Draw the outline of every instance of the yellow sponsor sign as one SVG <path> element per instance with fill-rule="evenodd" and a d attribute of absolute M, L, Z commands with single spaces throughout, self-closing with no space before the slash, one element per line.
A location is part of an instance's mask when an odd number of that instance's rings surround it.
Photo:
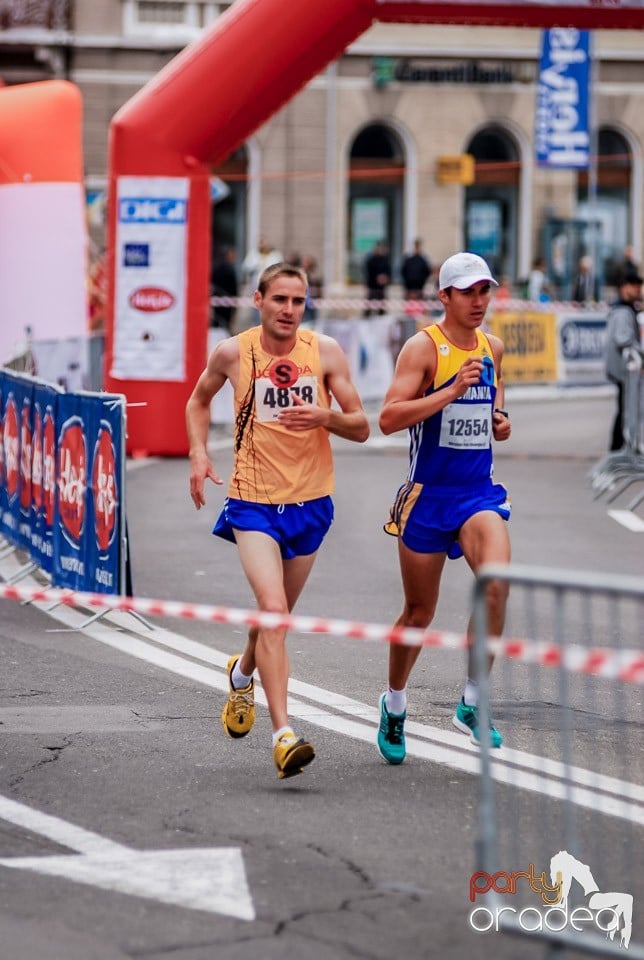
<path fill-rule="evenodd" d="M 470 154 L 462 154 L 451 156 L 441 156 L 437 158 L 436 171 L 436 179 L 439 184 L 453 183 L 467 186 L 473 184 L 475 179 L 475 163 L 474 156 Z"/>
<path fill-rule="evenodd" d="M 495 312 L 488 319 L 489 331 L 504 341 L 503 369 L 505 383 L 530 382 L 556 382 L 558 378 L 556 317 L 555 313 L 545 313 L 526 310 Z"/>

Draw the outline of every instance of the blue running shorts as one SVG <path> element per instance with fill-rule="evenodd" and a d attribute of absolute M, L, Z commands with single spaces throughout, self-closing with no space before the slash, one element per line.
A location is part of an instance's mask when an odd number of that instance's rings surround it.
<path fill-rule="evenodd" d="M 407 482 L 399 488 L 387 522 L 384 527 L 385 532 L 402 538 L 402 542 L 411 550 L 421 553 L 446 553 L 451 560 L 463 556 L 458 540 L 461 526 L 472 516 L 482 511 L 493 511 L 507 521 L 511 514 L 511 505 L 504 486 L 488 480 L 478 484 L 471 484 L 461 487 L 427 487 L 420 483 Z"/>
<path fill-rule="evenodd" d="M 334 513 L 333 503 L 330 495 L 302 503 L 275 505 L 252 502 L 226 497 L 222 511 L 213 529 L 213 534 L 235 543 L 234 529 L 256 531 L 269 535 L 279 544 L 282 557 L 286 559 L 313 554 L 318 550 L 333 521 Z"/>

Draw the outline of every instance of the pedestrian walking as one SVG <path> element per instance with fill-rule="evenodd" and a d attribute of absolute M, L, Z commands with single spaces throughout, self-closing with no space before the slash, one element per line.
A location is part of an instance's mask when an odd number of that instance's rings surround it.
<path fill-rule="evenodd" d="M 425 286 L 431 274 L 431 265 L 422 248 L 422 240 L 418 237 L 414 242 L 413 251 L 405 256 L 402 261 L 400 271 L 403 283 L 405 299 L 418 300 L 423 299 Z"/>
<path fill-rule="evenodd" d="M 509 563 L 510 545 L 506 524 L 512 510 L 504 486 L 493 482 L 492 440 L 507 440 L 511 429 L 507 413 L 503 410 L 504 390 L 501 367 L 503 348 L 501 340 L 481 330 L 495 281 L 486 262 L 476 254 L 458 253 L 445 260 L 439 272 L 439 296 L 445 311 L 443 320 L 416 333 L 403 346 L 380 415 L 380 426 L 385 435 L 407 428 L 410 432 L 410 467 L 407 478 L 398 491 L 385 530 L 398 538 L 398 551 L 405 603 L 396 626 L 427 628 L 436 610 L 445 560 L 464 556 L 474 574 L 483 563 Z M 421 648 L 390 644 L 388 688 L 380 697 L 379 753 L 391 764 L 400 764 L 405 758 L 404 728 L 407 705 L 407 682 Z M 453 718 L 454 725 L 478 744 L 480 738 L 478 711 L 478 677 L 471 649 L 464 692 Z M 508 586 L 496 580 L 487 589 L 488 628 L 493 635 L 502 634 Z M 500 747 L 502 736 L 492 725 L 488 733 L 492 747 Z"/>
<path fill-rule="evenodd" d="M 301 268 L 281 263 L 265 268 L 253 297 L 261 323 L 221 342 L 214 348 L 187 404 L 186 418 L 190 449 L 190 493 L 197 510 L 205 505 L 205 479 L 222 484 L 207 451 L 211 398 L 229 381 L 233 387 L 235 410 L 234 463 L 224 507 L 212 532 L 237 545 L 241 564 L 260 610 L 288 615 L 304 587 L 319 548 L 333 520 L 334 469 L 329 434 L 363 443 L 370 429 L 343 352 L 336 340 L 300 327 L 306 302 L 307 276 Z M 243 653 L 232 656 L 228 663 L 229 695 L 221 716 L 224 731 L 234 739 L 248 735 L 255 719 L 253 674 L 257 668 L 268 703 L 273 732 L 273 757 L 280 779 L 298 774 L 315 756 L 313 745 L 293 732 L 287 713 L 287 690 L 289 670 L 285 628 L 251 627 Z M 330 407 L 332 396 L 340 409 Z"/>
<path fill-rule="evenodd" d="M 611 307 L 608 315 L 605 354 L 605 366 L 607 378 L 617 386 L 617 405 L 610 438 L 609 448 L 611 452 L 620 451 L 625 446 L 624 427 L 624 411 L 625 385 L 628 373 L 627 366 L 629 350 L 638 350 L 641 354 L 642 350 L 637 310 L 640 304 L 644 280 L 637 270 L 632 268 L 625 270 L 618 280 L 618 299 Z"/>

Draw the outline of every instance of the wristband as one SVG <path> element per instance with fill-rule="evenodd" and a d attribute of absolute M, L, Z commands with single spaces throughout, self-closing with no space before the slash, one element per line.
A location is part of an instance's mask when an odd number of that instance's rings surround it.
<path fill-rule="evenodd" d="M 507 411 L 503 409 L 499 408 L 494 408 L 494 413 L 498 413 L 502 415 L 506 418 L 509 419 L 509 415 Z"/>

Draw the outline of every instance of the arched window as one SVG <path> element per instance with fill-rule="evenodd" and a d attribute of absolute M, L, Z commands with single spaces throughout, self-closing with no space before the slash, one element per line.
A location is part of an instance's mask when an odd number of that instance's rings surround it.
<path fill-rule="evenodd" d="M 485 258 L 498 277 L 507 276 L 512 280 L 516 280 L 516 271 L 518 191 L 520 175 L 519 153 L 513 139 L 502 128 L 489 126 L 474 134 L 465 151 L 475 158 L 475 183 L 466 188 L 464 214 L 465 218 L 463 234 L 466 249 L 476 253 Z"/>
<path fill-rule="evenodd" d="M 246 204 L 248 177 L 248 158 L 246 146 L 242 145 L 222 163 L 212 170 L 213 182 L 211 197 L 213 204 L 211 234 L 211 256 L 214 263 L 220 259 L 225 249 L 232 247 L 237 250 L 239 258 L 243 260 L 246 244 Z"/>
<path fill-rule="evenodd" d="M 402 252 L 403 190 L 405 167 L 404 149 L 398 135 L 384 125 L 374 124 L 364 128 L 355 138 L 350 151 L 347 232 L 347 261 L 349 282 L 363 282 L 362 266 L 366 257 L 373 249 L 376 242 L 383 241 L 388 245 L 392 266 L 399 262 Z"/>
<path fill-rule="evenodd" d="M 617 269 L 623 258 L 624 249 L 631 241 L 632 228 L 631 211 L 631 188 L 632 158 L 629 144 L 622 134 L 610 127 L 602 127 L 597 131 L 596 198 L 590 195 L 588 170 L 579 171 L 577 181 L 577 214 L 580 219 L 597 224 L 598 263 L 601 282 L 614 284 Z"/>

